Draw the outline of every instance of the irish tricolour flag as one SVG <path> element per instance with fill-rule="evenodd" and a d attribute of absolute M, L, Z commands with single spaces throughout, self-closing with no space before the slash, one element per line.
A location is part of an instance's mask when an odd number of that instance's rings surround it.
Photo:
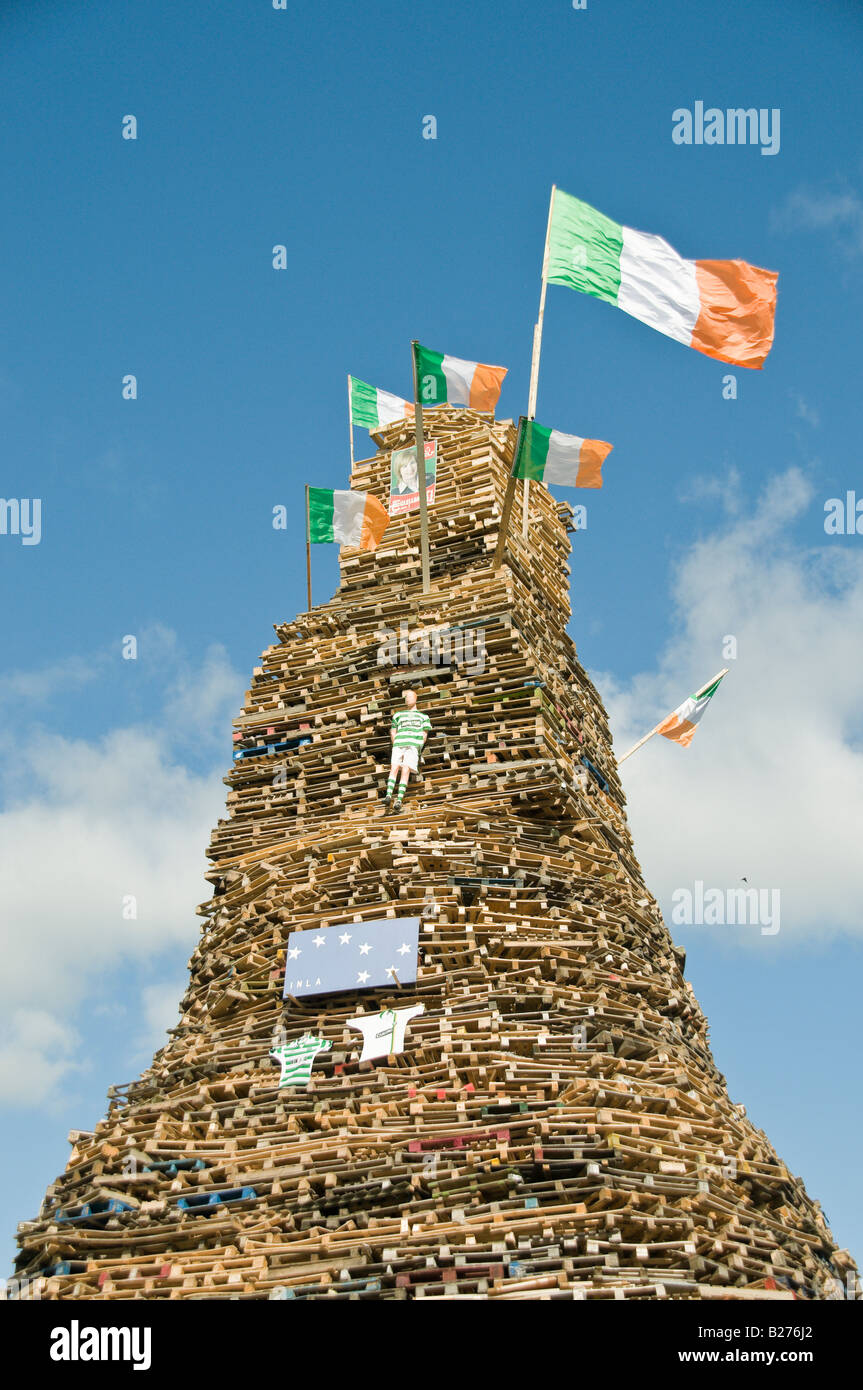
<path fill-rule="evenodd" d="M 375 430 L 412 415 L 414 411 L 414 405 L 393 394 L 374 387 L 349 375 L 349 393 L 351 424 Z"/>
<path fill-rule="evenodd" d="M 499 398 L 506 368 L 462 360 L 436 352 L 415 344 L 417 381 L 420 403 L 431 406 L 446 403 L 468 406 L 479 411 L 493 411 Z"/>
<path fill-rule="evenodd" d="M 601 467 L 613 446 L 605 442 L 566 434 L 531 421 L 525 421 L 513 473 L 516 478 L 540 480 L 544 483 L 575 487 L 602 488 Z"/>
<path fill-rule="evenodd" d="M 709 685 L 687 699 L 663 721 L 656 727 L 655 732 L 684 746 L 688 746 L 692 740 L 696 726 L 702 717 L 709 703 L 724 677 L 720 676 Z"/>
<path fill-rule="evenodd" d="M 389 520 L 387 511 L 377 499 L 369 494 L 344 490 L 332 490 L 309 487 L 308 492 L 308 510 L 309 540 L 314 543 L 336 542 L 373 551 L 380 542 Z"/>
<path fill-rule="evenodd" d="M 546 269 L 547 282 L 564 285 L 610 302 L 655 329 L 714 358 L 742 367 L 761 368 L 773 343 L 777 273 L 737 260 L 684 260 L 664 239 L 618 224 L 589 205 L 555 188 L 553 192 Z"/>

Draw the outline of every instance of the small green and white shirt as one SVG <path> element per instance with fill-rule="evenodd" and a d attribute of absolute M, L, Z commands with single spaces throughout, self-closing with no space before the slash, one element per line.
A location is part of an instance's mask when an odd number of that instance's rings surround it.
<path fill-rule="evenodd" d="M 281 1074 L 278 1085 L 280 1089 L 287 1086 L 307 1086 L 310 1080 L 312 1068 L 317 1054 L 332 1047 L 332 1043 L 322 1037 L 307 1034 L 297 1040 L 271 1049 L 269 1055 L 279 1062 L 281 1067 Z"/>
<path fill-rule="evenodd" d="M 397 748 L 414 748 L 418 750 L 422 748 L 425 737 L 431 727 L 431 722 L 428 716 L 416 708 L 410 710 L 406 709 L 400 710 L 393 715 L 391 727 L 396 734 L 392 745 Z"/>

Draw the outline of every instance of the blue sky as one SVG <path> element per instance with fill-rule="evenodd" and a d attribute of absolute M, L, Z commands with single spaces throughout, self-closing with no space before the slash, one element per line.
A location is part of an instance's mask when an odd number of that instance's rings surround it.
<path fill-rule="evenodd" d="M 861 11 L 855 4 L 604 0 L 456 5 L 237 3 L 127 5 L 8 0 L 0 12 L 3 180 L 0 343 L 1 496 L 42 499 L 41 543 L 0 534 L 0 882 L 5 975 L 0 1018 L 0 1098 L 15 1144 L 5 1146 L 0 1207 L 5 1242 L 66 1161 L 66 1130 L 94 1126 L 108 1085 L 136 1074 L 173 1020 L 205 896 L 203 847 L 223 805 L 232 718 L 274 623 L 305 607 L 302 484 L 348 484 L 345 373 L 408 395 L 410 338 L 459 356 L 508 365 L 499 415 L 523 412 L 551 182 L 631 226 L 663 235 L 688 258 L 743 258 L 780 272 L 775 346 L 762 373 L 737 370 L 738 399 L 722 399 L 724 368 L 595 300 L 550 286 L 537 414 L 543 424 L 614 442 L 602 492 L 568 497 L 588 503 L 588 529 L 574 539 L 572 636 L 607 701 L 620 750 L 724 663 L 734 668 L 688 753 L 657 739 L 623 769 L 638 854 L 668 917 L 676 886 L 749 882 L 782 890 L 782 931 L 675 926 L 731 1092 L 823 1205 L 839 1242 L 863 1255 L 855 1154 L 861 1140 L 859 1023 L 863 536 L 825 536 L 824 502 L 862 485 L 859 368 L 863 234 Z M 781 110 L 781 148 L 674 145 L 672 111 L 695 104 Z M 314 554 L 316 599 L 336 586 L 335 548 Z M 270 526 L 276 503 L 290 507 L 288 532 Z M 122 895 L 138 897 L 138 920 L 121 920 Z M 138 636 L 138 660 L 121 660 L 123 635 Z M 720 649 L 726 634 L 738 637 L 738 658 L 727 664 Z M 124 374 L 138 377 L 138 400 L 121 399 Z M 124 115 L 137 116 L 138 140 L 120 138 Z M 273 245 L 287 246 L 287 270 L 272 269 Z M 437 117 L 437 140 L 422 139 L 423 116 Z"/>

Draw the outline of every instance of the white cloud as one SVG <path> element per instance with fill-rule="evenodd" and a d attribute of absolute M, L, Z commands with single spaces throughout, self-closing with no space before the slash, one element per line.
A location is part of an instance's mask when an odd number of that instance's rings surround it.
<path fill-rule="evenodd" d="M 693 474 L 681 484 L 678 494 L 678 500 L 682 503 L 708 503 L 718 501 L 726 514 L 733 515 L 739 512 L 741 505 L 741 476 L 737 468 L 731 464 L 722 476 L 711 474 Z"/>
<path fill-rule="evenodd" d="M 823 191 L 817 192 L 802 188 L 789 195 L 781 206 L 770 217 L 773 232 L 814 231 L 828 231 L 834 234 L 836 240 L 849 255 L 863 255 L 863 201 L 853 191 L 846 189 L 836 192 Z"/>
<path fill-rule="evenodd" d="M 104 655 L 100 655 L 89 661 L 77 656 L 60 659 L 50 665 L 31 672 L 14 671 L 0 676 L 0 707 L 13 708 L 15 701 L 26 701 L 29 708 L 46 705 L 59 694 L 85 686 L 97 678 L 104 667 Z"/>
<path fill-rule="evenodd" d="M 809 508 L 813 493 L 800 472 L 793 469 L 770 482 L 753 513 L 730 521 L 725 528 L 692 545 L 680 560 L 674 580 L 674 635 L 653 669 L 622 685 L 602 674 L 595 677 L 610 714 L 618 755 L 725 664 L 732 668 L 687 750 L 657 736 L 621 767 L 635 846 L 647 880 L 670 920 L 670 893 L 699 879 L 709 886 L 734 889 L 745 875 L 751 886 L 781 889 L 781 932 L 770 943 L 837 931 L 862 932 L 860 830 L 863 819 L 863 751 L 860 738 L 863 701 L 863 551 L 823 535 L 819 508 L 808 550 L 789 539 L 789 527 Z M 737 638 L 738 660 L 723 660 L 722 641 L 728 634 Z M 759 940 L 757 929 L 737 927 L 735 939 Z"/>
<path fill-rule="evenodd" d="M 0 1027 L 0 1103 L 22 1106 L 41 1101 L 54 1092 L 70 1073 L 78 1069 L 73 1054 L 81 1039 L 75 1030 L 47 1011 L 33 1008 L 13 1008 L 8 1013 L 4 1006 Z"/>
<path fill-rule="evenodd" d="M 95 741 L 66 738 L 17 725 L 14 762 L 6 757 L 6 802 L 0 818 L 0 899 L 3 909 L 0 943 L 4 968 L 0 980 L 0 1016 L 8 1020 L 0 1041 L 0 1078 L 14 1090 L 16 1073 L 30 1078 L 19 1099 L 35 1104 L 48 1099 L 66 1073 L 54 1055 L 54 1035 L 47 1023 L 64 1030 L 67 1069 L 75 1064 L 74 1022 L 88 1005 L 104 1003 L 95 993 L 99 981 L 123 966 L 130 980 L 165 948 L 181 942 L 191 951 L 200 925 L 194 907 L 209 895 L 204 852 L 212 826 L 225 809 L 222 779 L 229 756 L 230 715 L 242 700 L 243 680 L 232 671 L 222 650 L 214 647 L 194 668 L 178 651 L 171 634 L 162 633 L 162 711 L 152 724 L 114 729 Z M 212 767 L 200 773 L 189 771 L 171 751 L 188 745 L 190 727 L 213 750 Z M 164 1002 L 157 987 L 146 986 L 139 1001 L 154 1046 L 162 1042 Z M 130 896 L 136 900 L 137 918 L 125 921 L 122 906 Z M 27 682 L 21 677 L 16 689 L 26 695 Z M 173 1024 L 181 990 L 175 988 Z"/>
<path fill-rule="evenodd" d="M 802 396 L 793 392 L 791 394 L 795 402 L 797 417 L 803 420 L 814 428 L 818 427 L 820 423 L 820 415 L 816 408 L 812 407 Z"/>
<path fill-rule="evenodd" d="M 223 750 L 230 746 L 230 734 L 222 717 L 227 706 L 232 709 L 238 705 L 238 676 L 226 661 L 223 649 L 217 645 L 207 650 L 202 666 L 192 671 L 188 667 L 178 674 L 165 707 L 165 716 L 173 727 L 186 733 L 190 727 L 195 727 L 198 738 L 209 737 L 217 741 Z"/>
<path fill-rule="evenodd" d="M 148 1058 L 167 1042 L 167 1030 L 176 1026 L 179 1021 L 179 1004 L 186 987 L 185 972 L 182 977 L 177 976 L 144 988 L 141 994 L 143 1018 L 143 1028 L 137 1043 L 139 1050 Z"/>

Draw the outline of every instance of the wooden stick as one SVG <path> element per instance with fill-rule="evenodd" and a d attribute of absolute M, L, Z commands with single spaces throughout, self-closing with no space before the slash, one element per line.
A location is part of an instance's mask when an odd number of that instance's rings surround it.
<path fill-rule="evenodd" d="M 520 417 L 513 459 L 513 471 L 509 477 L 505 494 L 499 530 L 499 534 L 492 565 L 495 570 L 502 563 L 507 533 L 515 495 L 517 483 L 515 472 L 520 450 L 525 420 L 524 416 Z"/>
<path fill-rule="evenodd" d="M 658 724 L 637 742 L 623 755 L 618 760 L 618 766 L 648 741 L 652 737 L 658 732 L 659 724 Z M 696 699 L 707 689 L 726 674 L 727 674 L 730 668 L 723 668 L 723 669 L 696 691 L 692 698 Z M 660 724 L 664 722 L 660 720 Z"/>
<path fill-rule="evenodd" d="M 354 454 L 354 445 L 351 396 L 351 377 L 349 373 L 347 376 L 349 419 L 350 460 L 351 466 L 351 473 L 353 474 L 355 461 Z"/>
<path fill-rule="evenodd" d="M 419 486 L 419 498 L 422 580 L 422 592 L 427 593 L 430 588 L 428 525 L 423 423 L 417 369 L 417 349 L 419 345 L 417 340 L 412 340 L 412 363 L 414 390 L 416 436 L 416 455 Z"/>
<path fill-rule="evenodd" d="M 305 491 L 306 513 L 306 531 L 307 591 L 308 611 L 312 610 L 312 593 L 311 560 L 310 521 L 310 487 L 306 484 Z"/>
<path fill-rule="evenodd" d="M 556 186 L 552 185 L 542 267 L 540 299 L 538 317 L 534 332 L 528 407 L 528 419 L 534 419 L 538 389 L 538 380 L 547 285 L 547 276 L 550 235 Z"/>
<path fill-rule="evenodd" d="M 550 235 L 556 186 L 552 185 L 541 275 L 541 288 L 538 317 L 534 330 L 527 418 L 533 420 L 535 416 L 542 337 L 547 286 L 547 273 Z M 529 493 L 529 479 L 525 478 L 523 486 L 522 513 L 522 528 L 523 540 L 528 541 Z"/>

